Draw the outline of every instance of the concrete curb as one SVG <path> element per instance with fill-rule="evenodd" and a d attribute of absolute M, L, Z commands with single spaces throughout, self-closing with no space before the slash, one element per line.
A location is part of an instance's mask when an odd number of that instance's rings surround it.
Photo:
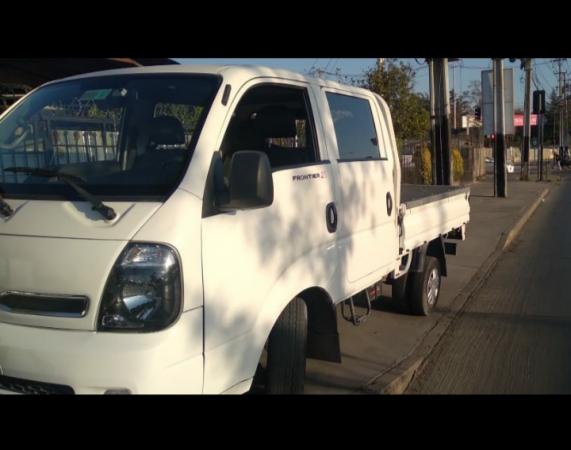
<path fill-rule="evenodd" d="M 505 241 L 502 248 L 504 250 L 510 245 L 520 232 L 521 230 L 534 213 L 541 203 L 543 203 L 550 190 L 551 189 L 547 188 L 542 191 L 539 197 L 532 205 L 524 214 L 515 224 L 506 236 Z"/>
<path fill-rule="evenodd" d="M 534 203 L 518 218 L 510 228 L 509 232 L 501 234 L 495 249 L 487 258 L 467 284 L 452 301 L 450 311 L 442 316 L 435 325 L 423 338 L 420 345 L 415 349 L 409 355 L 389 369 L 371 380 L 361 388 L 362 392 L 370 394 L 401 394 L 406 391 L 412 380 L 422 372 L 426 361 L 438 343 L 442 338 L 458 314 L 462 311 L 468 300 L 474 296 L 489 276 L 503 253 L 512 243 L 551 190 L 547 187 L 541 193 Z"/>

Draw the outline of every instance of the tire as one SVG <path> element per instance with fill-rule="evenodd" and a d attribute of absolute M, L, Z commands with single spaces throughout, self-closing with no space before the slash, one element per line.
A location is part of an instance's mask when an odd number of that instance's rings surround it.
<path fill-rule="evenodd" d="M 428 316 L 434 309 L 437 304 L 440 292 L 441 282 L 441 269 L 439 260 L 435 257 L 427 256 L 425 258 L 424 270 L 421 272 L 414 272 L 409 274 L 409 284 L 408 295 L 410 312 L 415 315 L 424 316 Z"/>
<path fill-rule="evenodd" d="M 304 390 L 308 320 L 307 308 L 305 302 L 300 298 L 295 298 L 285 309 L 274 326 L 269 336 L 267 350 L 267 365 L 266 394 L 303 394 Z"/>

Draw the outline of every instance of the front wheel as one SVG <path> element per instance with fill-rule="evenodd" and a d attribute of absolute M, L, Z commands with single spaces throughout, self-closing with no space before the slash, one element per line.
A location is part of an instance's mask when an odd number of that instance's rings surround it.
<path fill-rule="evenodd" d="M 427 256 L 425 258 L 424 270 L 421 272 L 414 272 L 409 275 L 409 304 L 411 312 L 415 315 L 428 316 L 433 310 L 437 304 L 440 292 L 441 282 L 441 269 L 439 260 L 435 257 Z"/>
<path fill-rule="evenodd" d="M 304 390 L 308 320 L 307 307 L 302 298 L 295 298 L 283 311 L 270 334 L 267 347 L 267 365 L 266 394 L 303 394 Z"/>

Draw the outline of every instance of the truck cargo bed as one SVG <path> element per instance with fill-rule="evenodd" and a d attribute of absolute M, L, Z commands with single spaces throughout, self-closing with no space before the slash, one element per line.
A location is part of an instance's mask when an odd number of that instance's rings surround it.
<path fill-rule="evenodd" d="M 420 185 L 408 185 L 404 184 L 401 188 L 401 203 L 406 206 L 404 215 L 402 219 L 402 235 L 400 241 L 400 247 L 405 251 L 409 251 L 455 229 L 460 228 L 468 222 L 470 210 L 469 199 L 470 188 L 464 187 Z"/>
<path fill-rule="evenodd" d="M 471 188 L 465 187 L 446 186 L 434 185 L 417 185 L 403 184 L 401 188 L 401 202 L 407 205 L 407 208 L 418 206 L 438 200 L 445 199 L 464 192 L 469 193 Z"/>

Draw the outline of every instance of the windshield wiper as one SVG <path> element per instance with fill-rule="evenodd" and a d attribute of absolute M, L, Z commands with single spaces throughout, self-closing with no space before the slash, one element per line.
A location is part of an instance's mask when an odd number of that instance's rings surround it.
<path fill-rule="evenodd" d="M 74 189 L 78 193 L 80 197 L 89 202 L 92 206 L 92 210 L 99 212 L 106 220 L 113 220 L 116 216 L 114 209 L 106 205 L 99 199 L 77 184 L 78 182 L 85 183 L 85 180 L 77 176 L 54 170 L 34 168 L 24 167 L 10 167 L 3 170 L 7 172 L 22 173 L 38 177 L 55 178 L 65 183 Z"/>

